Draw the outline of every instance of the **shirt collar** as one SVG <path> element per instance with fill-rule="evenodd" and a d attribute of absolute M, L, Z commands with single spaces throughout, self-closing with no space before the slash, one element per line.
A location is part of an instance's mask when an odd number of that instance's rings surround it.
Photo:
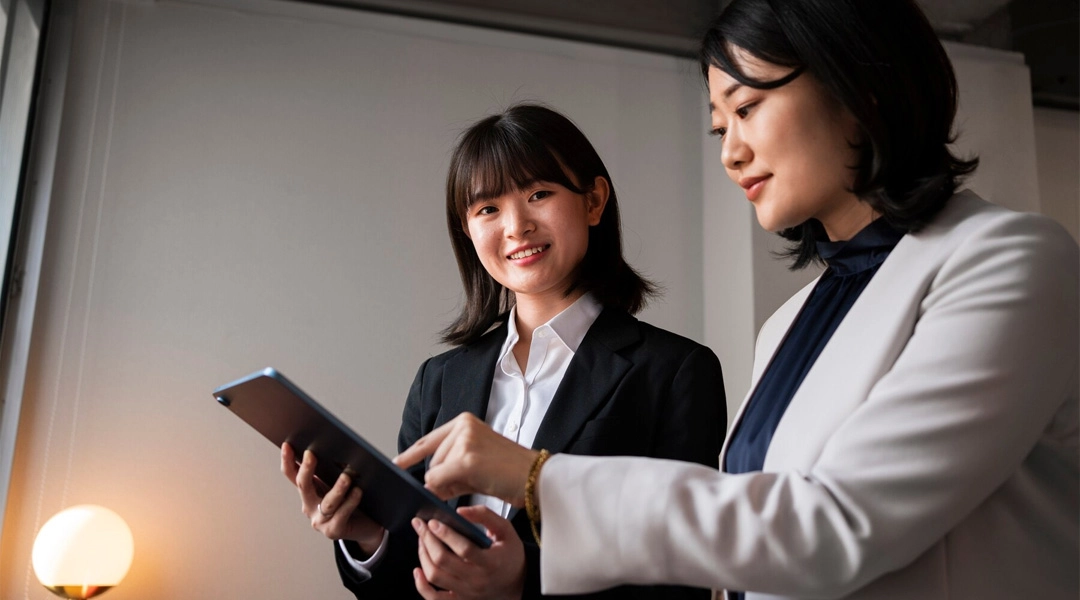
<path fill-rule="evenodd" d="M 863 272 L 882 263 L 903 236 L 903 232 L 892 227 L 885 218 L 879 217 L 866 226 L 849 240 L 836 242 L 820 241 L 816 243 L 818 254 L 835 273 L 841 276 Z"/>
<path fill-rule="evenodd" d="M 601 306 L 590 293 L 585 293 L 576 301 L 546 323 L 560 339 L 572 352 L 576 353 L 586 334 L 602 310 Z"/>
<path fill-rule="evenodd" d="M 558 339 L 572 352 L 576 353 L 587 332 L 602 311 L 602 306 L 591 293 L 585 293 L 575 302 L 537 329 L 545 327 L 550 328 Z M 510 352 L 520 338 L 516 325 L 516 305 L 510 309 L 507 322 L 508 330 L 507 337 L 500 352 L 500 359 Z"/>

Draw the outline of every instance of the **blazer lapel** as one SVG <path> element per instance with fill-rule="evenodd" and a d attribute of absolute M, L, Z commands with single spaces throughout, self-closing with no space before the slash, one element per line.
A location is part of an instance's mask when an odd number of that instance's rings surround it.
<path fill-rule="evenodd" d="M 588 420 L 610 395 L 614 387 L 625 375 L 633 364 L 616 352 L 641 338 L 636 319 L 622 311 L 605 308 L 590 328 L 570 363 L 535 436 L 532 448 L 556 453 L 564 451 Z M 512 521 L 521 510 L 513 507 L 507 516 Z"/>
<path fill-rule="evenodd" d="M 759 332 L 755 352 L 751 384 L 733 419 L 723 442 L 719 459 L 722 471 L 730 442 L 742 418 L 748 403 L 760 379 L 808 297 L 820 278 L 819 276 L 805 286 L 787 301 L 768 319 Z"/>
<path fill-rule="evenodd" d="M 909 337 L 915 321 L 919 285 L 912 280 L 910 270 L 913 264 L 928 263 L 928 257 L 919 257 L 918 246 L 908 234 L 897 245 L 855 302 L 819 355 L 793 396 L 775 431 L 766 456 L 765 467 L 768 471 L 783 468 L 807 468 L 816 461 L 825 442 L 843 419 L 851 413 L 894 361 L 902 347 L 896 343 Z"/>
<path fill-rule="evenodd" d="M 545 448 L 553 453 L 561 452 L 567 447 L 587 421 L 610 395 L 611 390 L 621 380 L 632 365 L 628 360 L 617 354 L 618 350 L 638 340 L 640 336 L 636 319 L 619 310 L 604 309 L 589 330 L 570 363 L 535 437 L 533 444 L 534 449 Z"/>
<path fill-rule="evenodd" d="M 473 344 L 468 346 L 446 363 L 443 373 L 442 390 L 440 406 L 434 425 L 436 428 L 448 422 L 461 413 L 470 412 L 482 420 L 486 420 L 486 415 L 493 379 L 493 373 L 499 352 L 506 339 L 507 327 L 505 322 Z"/>
<path fill-rule="evenodd" d="M 829 437 L 869 394 L 884 374 L 890 370 L 912 335 L 921 311 L 922 302 L 942 262 L 965 235 L 962 229 L 977 226 L 979 221 L 970 219 L 959 225 L 967 215 L 987 207 L 986 203 L 966 192 L 953 197 L 932 224 L 917 233 L 904 236 L 857 299 L 824 348 L 793 397 L 775 432 L 765 460 L 765 469 L 808 468 L 815 462 Z"/>

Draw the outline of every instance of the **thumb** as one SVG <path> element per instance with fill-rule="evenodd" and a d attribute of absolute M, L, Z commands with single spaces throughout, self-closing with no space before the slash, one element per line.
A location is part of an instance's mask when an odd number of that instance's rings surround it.
<path fill-rule="evenodd" d="M 495 540 L 504 540 L 512 536 L 516 537 L 517 535 L 510 521 L 502 517 L 484 505 L 471 505 L 457 508 L 457 512 L 467 520 L 485 528 L 490 536 Z"/>

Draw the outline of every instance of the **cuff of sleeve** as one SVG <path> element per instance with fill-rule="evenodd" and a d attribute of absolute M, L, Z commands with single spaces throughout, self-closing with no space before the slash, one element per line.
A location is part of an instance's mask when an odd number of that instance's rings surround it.
<path fill-rule="evenodd" d="M 594 565 L 603 561 L 581 561 L 583 556 L 601 556 L 609 552 L 618 552 L 616 548 L 604 547 L 614 540 L 602 536 L 603 525 L 593 520 L 596 504 L 584 502 L 585 484 L 592 475 L 609 479 L 612 473 L 598 468 L 596 457 L 574 456 L 556 454 L 545 463 L 539 474 L 536 493 L 539 498 L 543 527 L 540 561 L 541 586 L 543 594 L 579 594 L 592 592 L 611 586 L 597 585 L 603 577 L 593 571 Z"/>
<path fill-rule="evenodd" d="M 361 582 L 369 580 L 372 576 L 372 572 L 386 554 L 386 549 L 388 545 L 389 532 L 385 530 L 378 549 L 369 557 L 363 560 L 357 559 L 353 554 L 354 549 L 356 549 L 356 544 L 349 544 L 344 540 L 337 540 L 347 562 L 354 570 L 357 576 L 356 579 Z"/>
<path fill-rule="evenodd" d="M 658 574 L 665 562 L 661 537 L 648 537 L 651 528 L 665 525 L 653 517 L 665 511 L 650 512 L 651 506 L 666 499 L 667 480 L 658 476 L 663 470 L 653 469 L 648 481 L 630 475 L 647 460 L 658 466 L 662 461 L 632 457 L 600 457 L 557 454 L 547 461 L 540 472 L 538 490 L 543 526 L 540 565 L 542 593 L 547 595 L 592 593 L 621 584 L 659 583 L 666 580 Z M 639 550 L 642 544 L 655 545 L 660 552 Z"/>

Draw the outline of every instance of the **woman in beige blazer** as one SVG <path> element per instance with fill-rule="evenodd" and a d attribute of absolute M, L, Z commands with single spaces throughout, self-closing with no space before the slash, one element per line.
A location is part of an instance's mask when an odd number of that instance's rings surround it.
<path fill-rule="evenodd" d="M 554 455 L 511 447 L 475 419 L 460 418 L 424 437 L 397 459 L 403 465 L 432 454 L 425 482 L 441 496 L 483 491 L 524 507 L 542 531 L 541 574 L 544 593 L 577 593 L 624 583 L 674 583 L 719 588 L 750 600 L 770 598 L 1075 599 L 1080 591 L 1080 465 L 1078 395 L 1080 259 L 1075 241 L 1047 218 L 1007 211 L 956 188 L 977 163 L 950 154 L 957 88 L 950 63 L 923 15 L 911 0 L 733 0 L 704 38 L 700 63 L 709 86 L 712 123 L 727 174 L 744 188 L 762 226 L 791 240 L 795 266 L 822 260 L 828 267 L 820 278 L 792 297 L 764 326 L 758 336 L 752 386 L 726 441 L 720 471 L 672 461 Z"/>

